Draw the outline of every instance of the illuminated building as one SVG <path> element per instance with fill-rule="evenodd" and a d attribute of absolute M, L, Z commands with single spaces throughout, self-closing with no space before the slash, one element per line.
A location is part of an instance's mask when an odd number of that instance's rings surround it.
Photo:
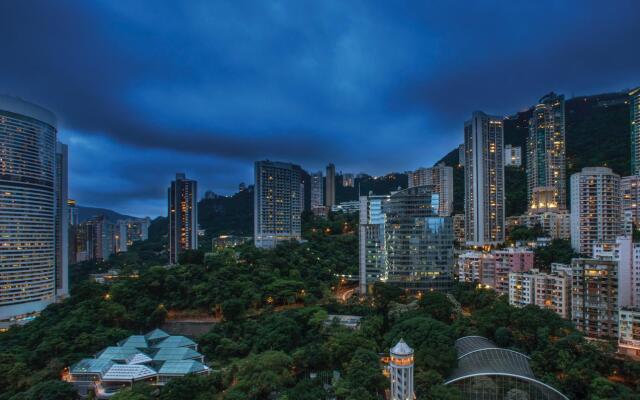
<path fill-rule="evenodd" d="M 303 208 L 303 193 L 302 170 L 299 166 L 288 163 L 268 161 L 257 161 L 255 165 L 254 216 L 254 236 L 255 246 L 261 248 L 274 248 L 279 242 L 301 239 L 301 215 Z"/>
<path fill-rule="evenodd" d="M 461 282 L 478 284 L 487 288 L 493 288 L 495 284 L 496 259 L 493 253 L 485 253 L 478 251 L 466 251 L 458 256 L 456 268 L 457 270 L 458 280 Z"/>
<path fill-rule="evenodd" d="M 420 168 L 415 171 L 408 174 L 408 188 L 418 186 L 431 185 L 439 197 L 438 215 L 443 216 L 450 216 L 453 211 L 453 168 L 442 163 L 430 168 Z"/>
<path fill-rule="evenodd" d="M 629 93 L 630 113 L 631 148 L 631 159 L 632 175 L 640 175 L 640 88 L 636 88 Z"/>
<path fill-rule="evenodd" d="M 619 334 L 618 339 L 618 351 L 623 354 L 632 357 L 636 359 L 640 358 L 640 309 L 636 308 L 621 308 L 619 312 L 619 321 L 618 330 Z"/>
<path fill-rule="evenodd" d="M 510 144 L 504 145 L 504 167 L 520 167 L 522 163 L 521 148 L 520 146 L 514 146 Z"/>
<path fill-rule="evenodd" d="M 487 115 L 481 112 L 474 112 L 471 119 L 465 123 L 464 131 L 465 141 L 465 226 L 466 244 L 475 246 L 494 245 L 504 242 L 504 224 L 505 220 L 504 209 L 504 168 L 503 145 L 503 125 L 502 118 Z"/>
<path fill-rule="evenodd" d="M 591 256 L 594 243 L 599 242 L 605 242 L 614 243 L 622 230 L 622 197 L 620 187 L 620 177 L 608 168 L 602 167 L 582 168 L 582 171 L 571 176 L 571 238 L 572 246 L 577 253 Z"/>
<path fill-rule="evenodd" d="M 553 311 L 563 318 L 569 319 L 571 316 L 570 302 L 571 298 L 571 277 L 570 270 L 566 269 L 560 269 L 556 270 L 552 268 L 552 273 L 545 273 L 535 269 L 525 272 L 513 272 L 509 273 L 509 303 L 514 306 L 519 307 L 523 307 L 527 305 L 536 305 L 541 308 L 545 308 Z"/>
<path fill-rule="evenodd" d="M 360 207 L 360 202 L 358 201 L 345 201 L 347 202 L 342 202 L 338 204 L 331 207 L 331 211 L 334 212 L 342 212 L 347 214 L 351 214 L 356 213 L 359 211 Z"/>
<path fill-rule="evenodd" d="M 523 248 L 518 248 L 510 247 L 503 250 L 496 250 L 492 251 L 495 261 L 494 284 L 492 285 L 495 289 L 497 293 L 508 295 L 509 293 L 509 274 L 513 272 L 525 272 L 531 270 L 534 264 L 534 255 L 533 251 Z"/>
<path fill-rule="evenodd" d="M 354 186 L 354 175 L 351 173 L 345 173 L 342 177 L 342 183 L 343 187 L 349 187 L 353 188 Z"/>
<path fill-rule="evenodd" d="M 310 205 L 312 210 L 319 207 L 323 207 L 324 205 L 323 197 L 324 193 L 324 181 L 322 171 L 317 172 L 312 174 L 310 178 L 311 182 L 311 190 Z"/>
<path fill-rule="evenodd" d="M 0 96 L 0 306 L 0 328 L 26 321 L 56 299 L 56 266 L 63 267 L 55 261 L 57 252 L 56 241 L 56 188 L 61 176 L 56 170 L 56 118 L 52 113 L 38 106 L 16 98 Z"/>
<path fill-rule="evenodd" d="M 566 204 L 565 116 L 564 96 L 551 93 L 541 98 L 539 103 L 535 107 L 529 123 L 529 132 L 527 140 L 527 153 L 528 198 L 531 207 L 533 196 L 533 190 L 538 187 L 551 187 L 556 189 L 553 193 L 555 198 L 554 202 L 559 210 L 566 210 Z"/>
<path fill-rule="evenodd" d="M 454 233 L 454 237 L 458 244 L 461 244 L 465 242 L 465 230 L 464 232 L 465 224 L 465 218 L 464 214 L 453 214 L 452 218 Z"/>
<path fill-rule="evenodd" d="M 326 168 L 325 194 L 325 206 L 331 208 L 335 203 L 335 168 L 334 164 L 330 163 Z"/>
<path fill-rule="evenodd" d="M 633 175 L 620 178 L 620 182 L 622 194 L 622 207 L 625 218 L 625 222 L 627 222 L 627 226 L 625 229 L 625 234 L 630 235 L 633 233 L 633 226 L 635 225 L 636 229 L 640 229 L 640 175 Z"/>
<path fill-rule="evenodd" d="M 380 281 L 396 285 L 413 292 L 422 292 L 428 290 L 448 290 L 452 284 L 453 254 L 453 228 L 451 218 L 438 216 L 438 195 L 432 192 L 432 186 L 419 186 L 398 191 L 386 196 L 361 196 L 360 216 L 360 290 L 364 295 L 369 284 Z"/>
<path fill-rule="evenodd" d="M 55 218 L 55 231 L 56 251 L 55 274 L 56 295 L 60 298 L 68 296 L 69 292 L 69 231 L 68 190 L 68 146 L 57 141 L 56 147 L 55 200 L 56 213 Z"/>
<path fill-rule="evenodd" d="M 390 349 L 390 356 L 388 365 L 390 381 L 390 400 L 415 400 L 414 387 L 414 350 L 401 339 L 396 345 Z"/>
<path fill-rule="evenodd" d="M 129 246 L 138 241 L 143 241 L 148 239 L 148 230 L 151 222 L 149 218 L 145 218 L 141 219 L 135 219 L 117 220 L 115 228 L 115 252 L 118 253 L 127 251 Z"/>
<path fill-rule="evenodd" d="M 197 204 L 197 183 L 195 180 L 187 179 L 184 173 L 178 173 L 175 180 L 171 182 L 168 192 L 168 212 L 169 228 L 168 232 L 169 246 L 169 264 L 175 264 L 178 262 L 179 254 L 186 250 L 196 250 L 198 247 L 197 223 L 198 219 Z"/>
<path fill-rule="evenodd" d="M 618 322 L 618 266 L 617 261 L 581 258 L 574 258 L 571 263 L 572 277 L 571 319 L 575 326 L 590 338 L 599 338 L 606 339 L 617 338 Z"/>

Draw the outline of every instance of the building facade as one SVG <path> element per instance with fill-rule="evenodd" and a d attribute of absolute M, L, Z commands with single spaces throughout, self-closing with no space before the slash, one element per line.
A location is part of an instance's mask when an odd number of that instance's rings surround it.
<path fill-rule="evenodd" d="M 56 186 L 55 191 L 56 212 L 55 221 L 56 259 L 55 272 L 56 296 L 60 298 L 68 296 L 69 292 L 69 273 L 68 269 L 69 263 L 69 222 L 68 199 L 68 146 L 57 141 L 56 146 L 56 175 L 55 182 Z"/>
<path fill-rule="evenodd" d="M 115 225 L 115 236 L 114 240 L 115 244 L 115 252 L 117 253 L 129 251 L 127 250 L 134 242 L 143 241 L 148 239 L 148 230 L 151 222 L 149 218 L 143 218 L 141 219 L 134 219 L 118 220 Z"/>
<path fill-rule="evenodd" d="M 325 195 L 325 206 L 331 208 L 335 203 L 335 165 L 331 163 L 326 167 Z"/>
<path fill-rule="evenodd" d="M 618 330 L 619 334 L 618 341 L 618 349 L 620 353 L 633 358 L 638 359 L 640 358 L 640 309 L 636 308 L 621 308 L 619 312 L 619 321 Z"/>
<path fill-rule="evenodd" d="M 560 210 L 566 209 L 566 161 L 565 138 L 565 115 L 564 96 L 550 93 L 540 99 L 539 103 L 535 107 L 529 123 L 529 134 L 527 140 L 527 171 L 529 201 L 531 205 L 533 190 L 538 187 L 549 187 L 554 188 L 555 203 Z"/>
<path fill-rule="evenodd" d="M 631 148 L 631 161 L 632 175 L 640 175 L 640 88 L 636 88 L 629 93 L 630 113 Z"/>
<path fill-rule="evenodd" d="M 504 163 L 505 167 L 520 167 L 522 164 L 521 146 L 514 146 L 510 144 L 504 145 Z"/>
<path fill-rule="evenodd" d="M 254 238 L 255 246 L 261 248 L 274 248 L 279 242 L 301 239 L 301 215 L 303 208 L 303 195 L 302 170 L 299 166 L 288 163 L 268 161 L 258 161 L 255 166 L 254 213 Z"/>
<path fill-rule="evenodd" d="M 311 174 L 310 181 L 311 179 L 311 192 L 310 205 L 312 210 L 316 208 L 324 206 L 324 197 L 323 199 L 324 191 L 324 181 L 322 171 L 318 171 L 318 172 Z"/>
<path fill-rule="evenodd" d="M 368 286 L 377 281 L 381 281 L 396 285 L 413 292 L 421 292 L 434 289 L 441 290 L 448 290 L 452 284 L 453 274 L 453 228 L 451 218 L 438 216 L 438 199 L 430 186 L 421 186 L 402 190 L 387 196 L 361 196 L 360 223 L 360 293 L 366 293 Z"/>
<path fill-rule="evenodd" d="M 0 256 L 0 328 L 22 322 L 55 301 L 57 285 L 57 265 L 56 230 L 56 189 L 57 178 L 62 176 L 56 173 L 56 118 L 52 113 L 36 105 L 14 98 L 0 95 L 0 230 L 2 234 L 2 250 Z"/>
<path fill-rule="evenodd" d="M 503 144 L 503 123 L 502 118 L 487 115 L 481 112 L 474 112 L 471 119 L 465 123 L 464 131 L 465 141 L 465 232 L 467 244 L 476 246 L 493 245 L 504 242 L 505 237 L 504 226 L 505 221 L 504 200 L 504 167 Z"/>
<path fill-rule="evenodd" d="M 582 168 L 582 171 L 571 176 L 571 238 L 572 246 L 576 252 L 590 256 L 592 255 L 594 242 L 605 242 L 614 243 L 616 239 L 622 232 L 622 197 L 620 187 L 620 177 L 609 168 L 601 167 Z"/>
<path fill-rule="evenodd" d="M 545 273 L 535 269 L 525 272 L 511 272 L 509 275 L 509 303 L 514 306 L 519 307 L 523 307 L 529 305 L 533 305 L 553 311 L 563 318 L 567 319 L 571 318 L 571 274 L 564 270 L 552 270 L 552 273 Z"/>
<path fill-rule="evenodd" d="M 175 264 L 178 262 L 179 254 L 186 250 L 196 250 L 198 247 L 198 233 L 197 184 L 196 180 L 187 179 L 185 173 L 178 173 L 168 189 L 168 212 L 169 228 L 168 232 L 169 246 L 169 264 Z"/>
<path fill-rule="evenodd" d="M 419 186 L 429 185 L 433 186 L 433 190 L 438 194 L 439 198 L 438 214 L 445 217 L 451 215 L 453 211 L 453 168 L 445 165 L 442 163 L 430 168 L 420 168 L 415 171 L 408 174 L 408 188 Z"/>
<path fill-rule="evenodd" d="M 588 337 L 606 339 L 617 338 L 618 330 L 618 267 L 616 261 L 581 258 L 574 258 L 572 262 L 572 279 L 571 318 L 574 325 Z"/>
<path fill-rule="evenodd" d="M 350 173 L 344 173 L 342 177 L 342 183 L 343 187 L 349 187 L 353 188 L 355 183 L 354 174 Z"/>
<path fill-rule="evenodd" d="M 492 252 L 495 259 L 494 285 L 492 285 L 497 293 L 505 295 L 509 295 L 509 275 L 513 272 L 525 272 L 531 270 L 534 265 L 534 255 L 533 251 L 523 248 L 518 248 L 510 247 L 503 250 L 497 250 Z"/>
<path fill-rule="evenodd" d="M 622 204 L 623 214 L 627 223 L 627 227 L 625 229 L 625 234 L 630 235 L 633 233 L 633 228 L 640 229 L 640 175 L 633 175 L 631 176 L 622 177 L 620 181 L 622 194 Z"/>

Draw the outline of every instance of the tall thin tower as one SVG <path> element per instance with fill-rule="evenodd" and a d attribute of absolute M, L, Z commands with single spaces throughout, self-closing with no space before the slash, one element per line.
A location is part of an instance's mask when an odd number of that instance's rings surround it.
<path fill-rule="evenodd" d="M 477 111 L 472 114 L 472 118 L 465 123 L 464 131 L 465 143 L 465 235 L 467 244 L 479 246 L 500 244 L 504 241 L 504 168 L 503 145 L 503 121 L 501 117 L 493 116 Z"/>
<path fill-rule="evenodd" d="M 630 114 L 631 136 L 631 161 L 632 175 L 640 175 L 640 88 L 636 88 L 629 93 L 630 99 Z"/>
<path fill-rule="evenodd" d="M 169 260 L 170 264 L 174 264 L 178 262 L 179 254 L 185 250 L 194 250 L 198 248 L 197 237 L 197 183 L 195 180 L 187 179 L 184 173 L 178 173 L 175 180 L 171 182 L 168 192 L 169 246 Z"/>
<path fill-rule="evenodd" d="M 391 396 L 391 400 L 414 400 L 414 363 L 413 350 L 402 338 L 390 351 L 390 355 L 389 368 L 391 384 L 390 392 Z"/>
<path fill-rule="evenodd" d="M 326 168 L 326 169 L 325 204 L 329 208 L 335 205 L 335 168 L 334 164 L 330 163 Z"/>

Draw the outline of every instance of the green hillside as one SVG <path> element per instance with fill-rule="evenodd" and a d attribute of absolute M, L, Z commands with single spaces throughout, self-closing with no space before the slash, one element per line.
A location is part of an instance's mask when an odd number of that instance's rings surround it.
<path fill-rule="evenodd" d="M 568 188 L 570 175 L 588 166 L 607 166 L 622 176 L 628 175 L 630 170 L 630 136 L 628 95 L 623 92 L 572 98 L 565 102 L 567 169 L 567 186 Z M 528 128 L 528 120 L 531 115 L 531 110 L 525 110 L 505 119 L 504 128 L 504 143 L 523 147 L 523 166 L 519 168 L 505 168 L 505 183 L 506 189 L 505 207 L 507 216 L 522 214 L 526 211 L 526 156 L 525 147 Z M 464 168 L 458 168 L 458 151 L 457 147 L 439 161 L 454 168 L 454 212 L 464 212 Z"/>

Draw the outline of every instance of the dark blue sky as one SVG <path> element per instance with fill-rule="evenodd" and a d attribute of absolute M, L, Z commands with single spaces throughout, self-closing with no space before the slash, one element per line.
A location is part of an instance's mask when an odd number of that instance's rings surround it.
<path fill-rule="evenodd" d="M 640 85 L 640 1 L 587 1 L 333 1 L 109 1 L 1 1 L 0 6 L 0 92 L 28 99 L 54 111 L 59 117 L 59 137 L 70 146 L 70 192 L 81 204 L 106 207 L 136 215 L 166 215 L 166 187 L 177 170 L 199 180 L 201 193 L 208 189 L 225 194 L 234 193 L 240 181 L 252 182 L 253 160 L 268 158 L 295 162 L 312 171 L 334 162 L 339 171 L 379 174 L 430 165 L 462 141 L 462 123 L 474 109 L 506 115 L 534 104 L 541 95 L 553 90 L 570 96 L 618 90 Z"/>

